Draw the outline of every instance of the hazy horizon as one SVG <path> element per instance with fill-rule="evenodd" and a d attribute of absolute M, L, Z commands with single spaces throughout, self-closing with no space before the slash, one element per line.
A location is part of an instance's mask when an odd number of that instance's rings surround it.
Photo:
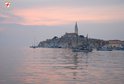
<path fill-rule="evenodd" d="M 6 8 L 4 4 L 5 4 L 5 1 L 0 1 L 0 45 L 2 46 L 6 45 L 6 46 L 10 44 L 11 46 L 16 45 L 23 45 L 23 44 L 28 46 L 32 44 L 33 44 L 34 39 L 37 42 L 52 38 L 52 37 L 57 36 L 59 37 L 65 34 L 65 32 L 74 32 L 74 26 L 76 21 L 78 22 L 79 34 L 82 35 L 86 36 L 86 34 L 89 34 L 89 37 L 94 38 L 108 40 L 124 40 L 124 1 L 122 0 L 92 0 L 86 0 L 88 1 L 82 0 L 32 0 L 15 0 L 17 1 L 11 0 L 5 0 L 10 2 L 11 4 L 9 8 Z"/>

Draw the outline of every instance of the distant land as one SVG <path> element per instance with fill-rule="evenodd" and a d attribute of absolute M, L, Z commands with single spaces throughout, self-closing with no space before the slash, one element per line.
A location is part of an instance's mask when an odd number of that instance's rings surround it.
<path fill-rule="evenodd" d="M 87 43 L 87 38 L 88 40 L 89 46 L 93 49 L 101 49 L 106 48 L 104 49 L 109 48 L 110 48 L 114 50 L 124 50 L 124 41 L 118 40 L 106 40 L 91 38 L 89 38 L 87 34 L 87 36 L 82 35 L 78 35 L 78 25 L 76 21 L 75 28 L 75 29 L 73 33 L 66 33 L 62 36 L 60 38 L 56 36 L 55 35 L 52 39 L 48 39 L 45 41 L 38 42 L 40 43 L 36 46 L 30 46 L 34 48 L 36 47 L 39 48 L 70 48 L 70 49 L 83 46 L 84 47 L 85 47 Z"/>

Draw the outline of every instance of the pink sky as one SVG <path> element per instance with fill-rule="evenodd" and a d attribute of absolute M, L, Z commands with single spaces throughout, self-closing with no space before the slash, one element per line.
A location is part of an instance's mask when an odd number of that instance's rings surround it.
<path fill-rule="evenodd" d="M 16 16 L 22 18 L 22 20 L 16 21 L 14 21 L 11 17 L 7 17 L 6 15 L 6 19 L 4 23 L 15 23 L 25 25 L 49 25 L 47 26 L 55 25 L 59 25 L 71 23 L 76 21 L 80 21 L 97 22 L 101 22 L 118 21 L 124 21 L 124 11 L 120 10 L 117 8 L 98 8 L 94 7 L 90 8 L 73 8 L 69 7 L 71 8 L 63 7 L 42 7 L 44 8 L 37 7 L 32 7 L 34 8 L 17 9 L 12 10 L 11 13 Z M 14 18 L 16 18 L 15 16 Z"/>
<path fill-rule="evenodd" d="M 3 23 L 13 23 L 25 25 L 45 25 L 49 26 L 56 25 L 61 25 L 71 23 L 76 21 L 81 22 L 94 22 L 98 23 L 105 22 L 113 22 L 124 21 L 124 13 L 123 4 L 122 4 L 118 1 L 113 1 L 112 3 L 112 0 L 108 1 L 100 1 L 94 0 L 94 2 L 90 1 L 85 1 L 80 0 L 77 2 L 73 0 L 65 0 L 61 1 L 47 0 L 46 1 L 40 0 L 32 1 L 34 0 L 29 0 L 25 1 L 23 0 L 20 0 L 16 1 L 11 1 L 11 5 L 10 8 L 8 8 L 2 7 L 0 14 L 0 17 L 4 18 L 4 21 L 0 21 Z M 4 4 L 4 1 L 1 2 Z"/>
<path fill-rule="evenodd" d="M 79 29 L 79 33 L 85 35 L 88 33 L 89 35 L 90 36 L 98 38 L 113 39 L 124 39 L 124 13 L 124 0 L 10 0 L 11 2 L 11 6 L 8 8 L 6 8 L 4 4 L 6 2 L 2 0 L 0 2 L 1 9 L 0 7 L 0 30 L 1 32 L 5 30 L 5 28 L 10 30 L 6 32 L 8 32 L 12 30 L 14 28 L 18 30 L 19 29 L 25 29 L 29 28 L 33 30 L 31 31 L 34 31 L 38 29 L 40 29 L 36 34 L 40 38 L 41 38 L 40 35 L 41 32 L 43 32 L 46 37 L 42 38 L 45 39 L 52 36 L 56 34 L 61 35 L 65 32 L 73 32 L 73 28 L 76 21 L 78 22 Z M 34 34 L 25 32 L 27 33 L 24 34 L 30 34 L 32 38 Z M 46 35 L 45 33 L 50 33 Z M 107 32 L 107 31 L 111 31 L 112 32 Z M 20 33 L 20 31 L 17 32 Z M 40 31 L 41 31 L 40 34 L 39 31 Z"/>

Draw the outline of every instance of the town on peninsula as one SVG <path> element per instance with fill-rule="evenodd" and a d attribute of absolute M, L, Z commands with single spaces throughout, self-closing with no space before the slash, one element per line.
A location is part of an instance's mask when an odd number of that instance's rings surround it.
<path fill-rule="evenodd" d="M 86 48 L 87 46 L 91 48 L 92 49 L 107 51 L 112 50 L 124 50 L 124 41 L 118 40 L 104 40 L 92 38 L 89 38 L 88 35 L 84 36 L 85 35 L 79 35 L 78 32 L 78 25 L 76 21 L 75 26 L 75 28 L 73 33 L 65 33 L 63 36 L 59 37 L 55 36 L 51 39 L 48 39 L 45 41 L 38 42 L 40 43 L 36 46 L 31 46 L 31 48 L 70 48 L 68 49 L 81 48 L 79 47 L 83 48 Z"/>

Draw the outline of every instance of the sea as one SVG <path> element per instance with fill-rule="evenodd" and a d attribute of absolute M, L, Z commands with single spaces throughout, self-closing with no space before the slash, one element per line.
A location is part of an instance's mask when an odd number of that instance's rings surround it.
<path fill-rule="evenodd" d="M 70 49 L 65 49 L 45 48 L 37 48 L 35 49 L 26 47 L 22 48 L 10 48 L 12 47 L 8 48 L 0 49 L 0 84 L 124 84 L 124 51 L 95 51 L 87 53 L 81 52 L 72 52 L 72 50 Z"/>

